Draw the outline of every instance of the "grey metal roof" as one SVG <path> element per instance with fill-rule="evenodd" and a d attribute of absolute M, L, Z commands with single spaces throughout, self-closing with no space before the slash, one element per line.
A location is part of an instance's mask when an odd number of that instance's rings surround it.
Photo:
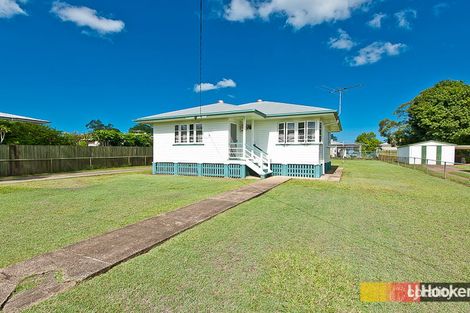
<path fill-rule="evenodd" d="M 264 117 L 284 115 L 309 114 L 332 113 L 336 113 L 336 111 L 324 108 L 293 104 L 267 101 L 258 101 L 240 105 L 235 105 L 221 102 L 213 104 L 196 107 L 159 114 L 140 118 L 136 120 L 138 122 L 153 121 L 197 116 L 202 115 L 220 115 L 246 113 L 256 113 Z"/>
<path fill-rule="evenodd" d="M 0 120 L 18 121 L 23 122 L 27 122 L 37 124 L 45 124 L 50 122 L 48 121 L 39 119 L 23 116 L 0 112 Z"/>
<path fill-rule="evenodd" d="M 283 115 L 299 113 L 313 113 L 311 112 L 319 113 L 323 111 L 324 113 L 333 112 L 333 110 L 323 108 L 304 105 L 292 104 L 278 102 L 264 101 L 255 102 L 239 105 L 240 108 L 253 109 L 260 111 L 268 116 Z"/>

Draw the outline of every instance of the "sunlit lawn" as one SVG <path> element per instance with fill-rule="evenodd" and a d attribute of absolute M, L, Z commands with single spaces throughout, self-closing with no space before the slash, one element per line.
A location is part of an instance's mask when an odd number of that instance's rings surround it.
<path fill-rule="evenodd" d="M 470 189 L 460 184 L 427 175 L 422 172 L 376 161 L 348 161 L 337 164 L 345 167 L 342 183 L 293 180 L 260 197 L 232 209 L 166 242 L 148 253 L 118 266 L 106 273 L 32 308 L 32 312 L 250 312 L 353 312 L 357 311 L 394 312 L 470 312 L 470 303 L 393 304 L 360 304 L 358 286 L 361 281 L 417 281 L 446 282 L 470 280 Z M 136 185 L 141 180 L 137 175 L 133 180 Z M 145 201 L 139 201 L 135 207 L 142 206 Z"/>
<path fill-rule="evenodd" d="M 146 172 L 107 176 L 66 179 L 9 185 L 0 185 L 0 268 L 13 263 L 24 260 L 38 254 L 47 252 L 84 239 L 163 213 L 225 191 L 249 183 L 249 181 L 230 179 L 219 179 L 173 176 L 154 176 L 149 174 L 150 170 Z"/>

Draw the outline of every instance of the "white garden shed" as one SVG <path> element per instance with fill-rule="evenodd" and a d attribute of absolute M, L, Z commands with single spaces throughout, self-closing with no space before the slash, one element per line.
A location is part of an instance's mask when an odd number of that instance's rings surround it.
<path fill-rule="evenodd" d="M 398 147 L 397 157 L 399 162 L 411 164 L 443 165 L 444 163 L 449 164 L 453 164 L 455 160 L 455 145 L 454 144 L 436 141 L 431 140 L 407 145 Z"/>

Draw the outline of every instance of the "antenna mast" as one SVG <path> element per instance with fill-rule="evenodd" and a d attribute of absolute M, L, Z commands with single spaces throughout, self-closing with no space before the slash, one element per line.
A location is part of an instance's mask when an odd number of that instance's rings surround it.
<path fill-rule="evenodd" d="M 322 86 L 320 87 L 326 90 L 330 93 L 332 94 L 336 93 L 339 94 L 338 117 L 339 116 L 340 116 L 342 112 L 342 106 L 343 94 L 347 91 L 351 89 L 362 87 L 362 84 L 358 84 L 356 85 L 345 87 L 331 88 L 326 86 Z"/>

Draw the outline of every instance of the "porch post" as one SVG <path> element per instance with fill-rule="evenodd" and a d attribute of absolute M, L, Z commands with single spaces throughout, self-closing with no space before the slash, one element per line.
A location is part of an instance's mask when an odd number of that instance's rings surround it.
<path fill-rule="evenodd" d="M 243 120 L 243 159 L 246 159 L 246 154 L 245 150 L 246 144 L 246 117 L 244 117 Z"/>
<path fill-rule="evenodd" d="M 251 142 L 253 146 L 255 145 L 254 140 L 254 123 L 255 123 L 253 119 L 251 122 Z"/>

